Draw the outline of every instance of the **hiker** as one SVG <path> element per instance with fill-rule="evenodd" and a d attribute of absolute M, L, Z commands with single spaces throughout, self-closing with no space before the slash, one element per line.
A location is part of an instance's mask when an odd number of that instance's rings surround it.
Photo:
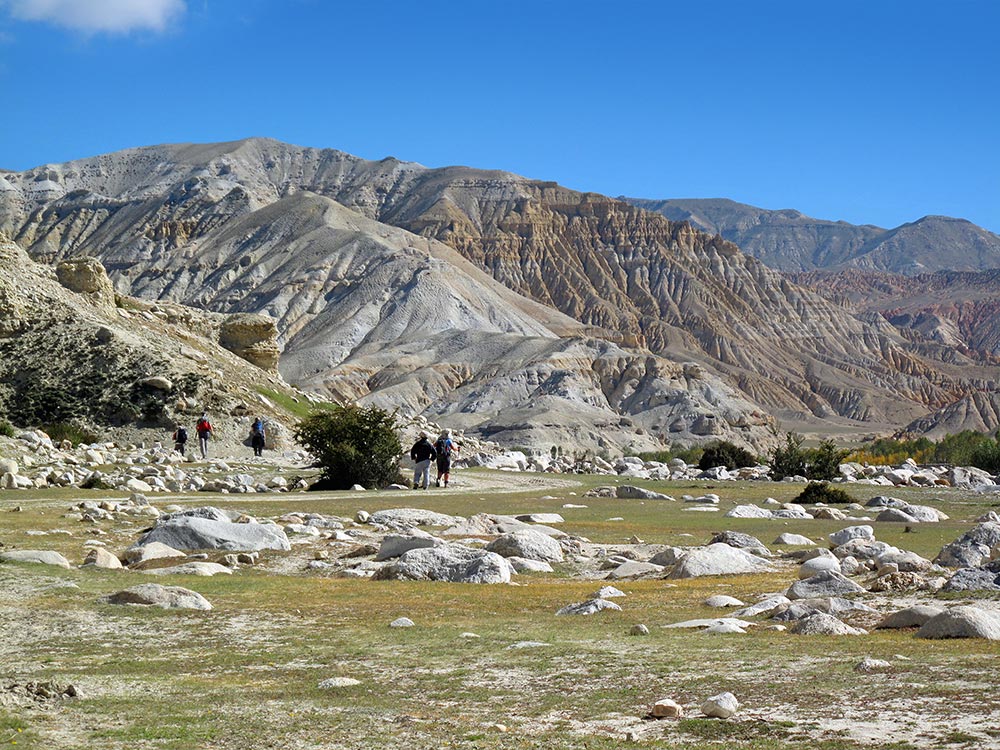
<path fill-rule="evenodd" d="M 196 424 L 196 430 L 199 440 L 199 444 L 202 460 L 207 459 L 208 447 L 208 442 L 213 433 L 213 429 L 211 424 L 207 417 L 207 413 L 203 413 Z"/>
<path fill-rule="evenodd" d="M 255 456 L 261 456 L 265 445 L 265 429 L 262 417 L 258 416 L 253 423 L 251 427 L 250 436 L 251 445 Z"/>
<path fill-rule="evenodd" d="M 186 443 L 188 439 L 187 431 L 185 427 L 179 424 L 178 424 L 175 431 L 172 436 L 175 450 L 181 455 L 185 455 Z"/>
<path fill-rule="evenodd" d="M 440 435 L 434 446 L 437 460 L 437 471 L 436 486 L 440 487 L 443 478 L 444 487 L 448 487 L 450 475 L 451 461 L 452 453 L 460 450 L 459 446 L 451 439 L 453 432 L 449 429 L 445 429 Z"/>
<path fill-rule="evenodd" d="M 429 483 L 430 462 L 437 456 L 434 447 L 430 442 L 426 431 L 420 431 L 418 440 L 411 449 L 410 456 L 415 463 L 413 483 L 414 488 L 428 489 Z"/>

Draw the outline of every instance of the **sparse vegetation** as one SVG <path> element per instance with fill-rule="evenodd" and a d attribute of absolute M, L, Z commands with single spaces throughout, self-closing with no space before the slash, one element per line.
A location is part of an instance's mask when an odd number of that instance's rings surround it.
<path fill-rule="evenodd" d="M 319 486 L 328 489 L 347 489 L 356 483 L 368 488 L 383 487 L 399 479 L 398 461 L 403 450 L 398 437 L 396 415 L 376 407 L 360 407 L 352 405 L 325 412 L 315 412 L 300 422 L 295 433 L 296 439 L 313 454 L 322 473 Z"/>
<path fill-rule="evenodd" d="M 689 465 L 698 465 L 704 452 L 704 447 L 700 446 L 683 446 L 662 451 L 655 451 L 639 453 L 637 456 L 645 461 L 655 461 L 666 463 L 673 459 L 678 459 L 682 460 Z"/>
<path fill-rule="evenodd" d="M 880 438 L 861 449 L 849 453 L 845 460 L 874 464 L 899 464 L 911 458 L 919 464 L 939 463 L 966 466 L 974 466 L 993 473 L 1000 471 L 1000 440 L 982 433 L 967 430 L 962 432 L 947 436 L 936 442 L 924 437 L 910 440 L 890 438 Z"/>
<path fill-rule="evenodd" d="M 845 460 L 849 452 L 838 448 L 832 440 L 825 440 L 816 448 L 804 448 L 802 436 L 789 432 L 785 438 L 785 443 L 774 451 L 771 458 L 771 475 L 776 481 L 789 476 L 803 476 L 811 480 L 830 480 L 839 476 L 838 466 Z"/>
<path fill-rule="evenodd" d="M 14 426 L 10 422 L 5 419 L 0 419 L 0 436 L 9 437 L 14 437 L 16 433 Z"/>
<path fill-rule="evenodd" d="M 97 442 L 101 437 L 74 423 L 68 422 L 54 422 L 48 424 L 42 425 L 41 429 L 51 438 L 53 442 L 58 443 L 68 439 L 73 445 L 86 444 Z"/>

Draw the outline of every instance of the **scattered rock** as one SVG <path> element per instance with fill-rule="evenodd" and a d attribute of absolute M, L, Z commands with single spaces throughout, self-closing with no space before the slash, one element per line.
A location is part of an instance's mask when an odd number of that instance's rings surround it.
<path fill-rule="evenodd" d="M 816 613 L 799 620 L 795 625 L 791 627 L 789 632 L 801 635 L 863 635 L 866 631 L 850 626 L 831 615 L 823 613 Z"/>
<path fill-rule="evenodd" d="M 556 612 L 556 615 L 589 615 L 606 610 L 621 611 L 621 607 L 616 603 L 602 599 L 595 598 L 586 601 L 572 604 L 563 607 Z"/>
<path fill-rule="evenodd" d="M 12 550 L 4 552 L 0 552 L 0 561 L 11 562 L 18 562 L 49 565 L 57 566 L 68 569 L 72 567 L 68 560 L 58 552 L 42 550 Z"/>
<path fill-rule="evenodd" d="M 182 587 L 168 586 L 157 584 L 140 584 L 110 595 L 105 600 L 108 604 L 123 605 L 135 605 L 157 607 L 167 609 L 184 609 L 209 610 L 213 607 L 201 594 Z"/>
<path fill-rule="evenodd" d="M 958 606 L 946 610 L 930 619 L 922 625 L 916 634 L 918 638 L 936 639 L 953 638 L 981 638 L 991 640 L 1000 640 L 1000 615 L 991 611 L 972 606 Z"/>
<path fill-rule="evenodd" d="M 658 701 L 653 704 L 650 711 L 650 715 L 655 719 L 672 718 L 682 718 L 684 714 L 683 707 L 672 699 L 666 698 Z"/>
<path fill-rule="evenodd" d="M 390 622 L 389 627 L 396 628 L 405 628 L 414 627 L 415 623 L 409 618 L 405 617 L 400 617 Z"/>
<path fill-rule="evenodd" d="M 725 692 L 708 698 L 701 706 L 701 712 L 706 716 L 713 718 L 727 719 L 736 714 L 740 706 L 739 702 L 734 694 L 730 692 Z"/>

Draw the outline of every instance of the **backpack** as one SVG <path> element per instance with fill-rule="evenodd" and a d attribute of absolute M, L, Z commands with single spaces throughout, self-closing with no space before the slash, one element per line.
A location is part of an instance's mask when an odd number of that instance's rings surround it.
<path fill-rule="evenodd" d="M 450 457 L 452 450 L 452 444 L 449 438 L 438 439 L 434 446 L 438 457 Z"/>
<path fill-rule="evenodd" d="M 183 443 L 187 441 L 188 437 L 186 429 L 184 427 L 180 427 L 176 430 L 175 437 L 175 442 L 179 443 Z"/>
<path fill-rule="evenodd" d="M 206 419 L 200 419 L 196 425 L 196 431 L 200 433 L 205 432 L 211 431 L 210 425 Z"/>

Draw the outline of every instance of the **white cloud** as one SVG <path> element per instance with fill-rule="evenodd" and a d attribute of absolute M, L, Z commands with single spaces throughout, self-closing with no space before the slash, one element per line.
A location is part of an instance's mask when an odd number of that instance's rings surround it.
<path fill-rule="evenodd" d="M 89 33 L 103 32 L 123 33 L 135 30 L 163 31 L 174 20 L 184 13 L 186 7 L 185 0 L 6 0 L 6 4 L 14 17 L 21 20 L 46 22 Z"/>

